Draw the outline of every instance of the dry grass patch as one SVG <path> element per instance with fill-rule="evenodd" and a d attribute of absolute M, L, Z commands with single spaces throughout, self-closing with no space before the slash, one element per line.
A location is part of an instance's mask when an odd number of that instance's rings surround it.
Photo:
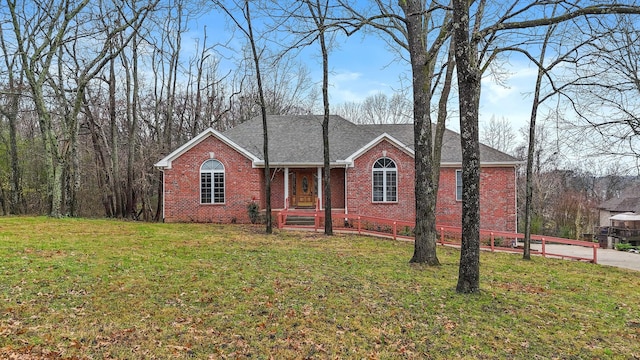
<path fill-rule="evenodd" d="M 192 224 L 152 224 L 121 221 L 8 217 L 0 219 L 0 358 L 125 358 L 129 359 L 172 358 L 359 358 L 440 358 L 541 358 L 640 358 L 640 284 L 636 272 L 576 262 L 538 258 L 526 263 L 518 255 L 482 253 L 481 294 L 469 296 L 455 294 L 459 252 L 449 248 L 438 248 L 442 267 L 432 268 L 407 264 L 412 252 L 412 244 L 355 236 L 327 236 L 303 232 L 280 232 L 268 237 L 257 227 Z"/>

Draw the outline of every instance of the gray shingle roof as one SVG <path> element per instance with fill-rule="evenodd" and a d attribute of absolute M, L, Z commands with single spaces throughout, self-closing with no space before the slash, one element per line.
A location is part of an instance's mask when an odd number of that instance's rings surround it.
<path fill-rule="evenodd" d="M 377 135 L 386 133 L 414 149 L 414 133 L 413 124 L 382 124 L 378 125 L 362 125 L 358 126 L 368 128 Z M 460 137 L 458 133 L 447 129 L 444 134 L 443 139 L 442 158 L 441 163 L 461 163 L 462 161 Z M 519 162 L 516 158 L 480 143 L 480 152 L 481 162 L 488 163 L 502 163 Z M 435 125 L 432 126 L 433 133 L 435 136 Z"/>
<path fill-rule="evenodd" d="M 614 212 L 631 212 L 640 213 L 640 184 L 636 184 L 630 186 L 623 190 L 620 196 L 612 198 L 600 204 L 598 208 Z"/>
<path fill-rule="evenodd" d="M 269 159 L 272 164 L 323 164 L 322 127 L 322 115 L 305 115 L 279 116 L 271 115 L 267 117 L 269 137 Z M 386 133 L 413 150 L 414 146 L 413 137 L 413 124 L 356 125 L 339 116 L 331 116 L 329 123 L 330 161 L 334 162 L 338 160 L 344 160 L 382 134 Z M 262 121 L 261 117 L 256 117 L 224 132 L 224 135 L 260 159 L 264 159 L 263 148 Z M 447 129 L 444 136 L 442 158 L 442 163 L 461 163 L 460 135 Z M 480 145 L 481 163 L 516 163 L 519 161 L 511 156 L 484 145 Z"/>

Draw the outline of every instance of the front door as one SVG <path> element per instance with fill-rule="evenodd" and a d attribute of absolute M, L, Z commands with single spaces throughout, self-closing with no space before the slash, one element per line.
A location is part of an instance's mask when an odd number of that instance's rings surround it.
<path fill-rule="evenodd" d="M 291 206 L 300 207 L 314 207 L 316 202 L 315 176 L 315 172 L 310 170 L 299 170 L 294 172 L 293 170 L 290 181 L 291 187 L 290 191 L 291 197 Z"/>

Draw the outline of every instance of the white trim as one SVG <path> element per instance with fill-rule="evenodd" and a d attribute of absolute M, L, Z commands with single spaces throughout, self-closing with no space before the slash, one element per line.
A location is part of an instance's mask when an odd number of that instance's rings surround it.
<path fill-rule="evenodd" d="M 396 161 L 389 157 L 384 156 L 377 159 L 374 163 L 371 168 L 371 176 L 372 184 L 371 182 L 372 190 L 372 203 L 398 203 L 398 187 L 399 189 L 398 180 L 398 167 Z M 388 200 L 387 197 L 388 184 L 387 183 L 387 175 L 390 171 L 395 173 L 395 200 Z M 375 200 L 375 195 L 374 191 L 375 183 L 374 174 L 377 172 L 382 173 L 382 200 Z M 381 159 L 387 159 L 393 163 L 394 167 L 392 168 L 376 168 L 375 166 Z"/>
<path fill-rule="evenodd" d="M 454 197 L 456 202 L 458 202 L 462 201 L 463 194 L 464 190 L 464 185 L 462 179 L 462 169 L 456 169 L 455 172 L 455 186 Z M 460 194 L 460 198 L 458 198 L 458 188 L 460 184 L 461 189 Z M 460 174 L 460 183 L 459 185 L 458 182 L 458 174 Z"/>
<path fill-rule="evenodd" d="M 220 160 L 214 159 L 207 159 L 201 164 L 199 172 L 199 201 L 200 205 L 222 205 L 226 204 L 226 194 L 227 196 L 226 187 L 226 168 L 224 164 Z M 211 202 L 202 202 L 202 173 L 207 173 L 211 175 Z M 223 202 L 215 202 L 214 189 L 214 174 L 218 174 L 222 172 L 223 178 L 223 182 L 222 186 L 223 194 Z M 205 171 L 202 170 L 203 165 L 210 161 L 215 161 L 219 163 L 222 167 L 222 169 L 207 170 Z"/>
<path fill-rule="evenodd" d="M 344 172 L 344 206 L 345 214 L 348 214 L 348 182 L 347 173 L 349 166 L 347 165 L 345 165 Z"/>
<path fill-rule="evenodd" d="M 165 200 L 166 202 L 165 180 L 166 182 L 164 170 L 162 169 L 159 170 L 162 172 L 162 216 L 163 222 L 165 221 L 166 217 L 165 210 L 166 212 Z"/>
<path fill-rule="evenodd" d="M 514 166 L 513 176 L 514 174 L 514 189 L 515 189 L 514 193 L 514 197 L 515 223 L 515 230 L 517 233 L 518 229 L 518 224 L 519 220 L 518 215 L 518 183 L 517 178 L 518 180 L 517 171 L 517 170 Z"/>
<path fill-rule="evenodd" d="M 322 195 L 323 193 L 322 188 L 323 184 L 322 173 L 322 167 L 317 167 L 317 188 L 318 190 L 316 195 L 318 199 L 318 209 L 322 209 L 323 199 Z"/>
<path fill-rule="evenodd" d="M 289 169 L 290 168 L 286 167 L 284 169 L 284 207 L 285 209 L 288 208 L 288 204 L 287 204 L 289 196 Z"/>
<path fill-rule="evenodd" d="M 296 168 L 312 168 L 323 167 L 325 163 L 317 162 L 302 163 L 300 162 L 274 162 L 270 161 L 270 167 L 278 167 L 285 168 L 283 167 Z M 334 168 L 338 167 L 342 167 L 345 165 L 345 161 L 339 160 L 330 163 L 330 167 Z M 253 167 L 264 167 L 264 160 L 258 160 L 253 163 Z"/>
<path fill-rule="evenodd" d="M 171 169 L 172 161 L 180 156 L 204 140 L 210 136 L 214 136 L 227 145 L 239 152 L 243 155 L 251 160 L 254 165 L 261 160 L 257 157 L 219 132 L 210 127 L 199 134 L 190 140 L 156 163 L 154 166 L 163 169 Z"/>
<path fill-rule="evenodd" d="M 391 144 L 398 148 L 412 157 L 414 157 L 415 153 L 409 146 L 404 144 L 398 140 L 386 133 L 383 133 L 345 159 L 344 162 L 350 164 L 348 165 L 353 166 L 353 162 L 359 157 L 384 140 L 388 140 Z"/>
<path fill-rule="evenodd" d="M 515 167 L 524 164 L 524 162 L 519 161 L 515 161 L 513 162 L 480 162 L 480 166 L 481 168 L 488 167 Z M 459 168 L 463 165 L 462 164 L 461 162 L 442 162 L 440 165 L 441 168 Z"/>

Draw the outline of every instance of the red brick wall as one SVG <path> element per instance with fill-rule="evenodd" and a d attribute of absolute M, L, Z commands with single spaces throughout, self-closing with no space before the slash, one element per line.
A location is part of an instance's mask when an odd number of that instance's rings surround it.
<path fill-rule="evenodd" d="M 347 168 L 347 185 L 348 189 L 347 202 L 348 213 L 410 221 L 415 221 L 414 190 L 414 159 L 387 141 L 383 141 L 356 159 L 353 168 Z M 398 187 L 397 202 L 385 203 L 372 202 L 372 169 L 375 162 L 384 155 L 382 151 L 386 151 L 386 157 L 392 159 L 396 164 L 398 173 L 397 177 Z"/>
<path fill-rule="evenodd" d="M 172 162 L 172 169 L 164 169 L 164 176 L 165 196 L 164 200 L 165 222 L 203 222 L 230 223 L 234 221 L 240 223 L 249 223 L 247 204 L 253 200 L 261 202 L 261 187 L 260 174 L 263 169 L 253 169 L 250 160 L 213 136 L 210 136 L 180 156 Z M 200 204 L 200 167 L 202 163 L 210 158 L 209 152 L 214 152 L 215 156 L 225 167 L 225 204 Z"/>
<path fill-rule="evenodd" d="M 514 167 L 482 167 L 480 183 L 480 205 L 481 209 L 480 220 L 482 229 L 509 231 L 516 231 L 516 180 Z M 442 225 L 461 226 L 461 202 L 455 200 L 456 182 L 456 171 L 461 168 L 442 168 L 441 171 L 437 205 L 436 209 L 437 223 Z"/>
<path fill-rule="evenodd" d="M 481 191 L 480 198 L 481 212 L 480 216 L 481 224 L 481 228 L 493 230 L 517 231 L 516 186 L 516 176 L 514 167 L 508 168 L 481 168 L 480 191 Z"/>
<path fill-rule="evenodd" d="M 272 209 L 284 209 L 284 169 L 280 168 L 275 170 L 271 170 L 272 177 L 271 186 L 271 205 Z M 263 204 L 262 208 L 266 208 L 266 204 Z"/>
<path fill-rule="evenodd" d="M 337 209 L 344 208 L 345 204 L 345 172 L 344 168 L 335 168 L 331 170 L 331 197 L 332 207 Z"/>
<path fill-rule="evenodd" d="M 347 207 L 349 213 L 408 221 L 415 221 L 414 190 L 414 162 L 412 158 L 388 142 L 384 141 L 355 160 L 354 167 L 347 170 L 348 184 L 348 192 Z M 480 201 L 481 211 L 480 217 L 481 228 L 505 231 L 516 231 L 516 198 L 515 167 L 495 167 L 491 168 L 481 167 Z M 372 198 L 372 167 L 376 160 L 383 156 L 382 151 L 387 151 L 386 156 L 395 161 L 398 168 L 398 201 L 394 203 L 373 203 Z M 436 217 L 438 224 L 453 226 L 461 226 L 461 202 L 455 200 L 456 182 L 455 172 L 457 168 L 442 168 L 441 172 Z"/>
<path fill-rule="evenodd" d="M 245 223 L 249 222 L 246 206 L 252 200 L 260 203 L 260 209 L 265 209 L 264 192 L 264 170 L 252 168 L 250 160 L 212 135 L 173 161 L 172 168 L 164 170 L 165 196 L 165 222 L 188 222 Z M 412 158 L 387 141 L 383 141 L 357 159 L 353 167 L 346 170 L 348 192 L 347 205 L 349 213 L 410 221 L 415 220 L 414 195 L 414 163 Z M 497 168 L 483 168 L 481 170 L 481 228 L 516 232 L 516 198 L 515 169 L 511 167 Z M 375 161 L 383 156 L 385 150 L 386 156 L 396 162 L 398 173 L 398 201 L 391 203 L 373 203 L 372 198 L 372 168 Z M 225 204 L 200 204 L 200 165 L 209 158 L 209 152 L 214 152 L 216 159 L 222 162 L 225 167 Z M 455 200 L 455 168 L 442 168 L 437 209 L 437 222 L 444 225 L 461 226 L 461 202 Z M 337 168 L 331 170 L 332 192 L 332 207 L 345 208 L 344 187 L 344 169 Z M 284 208 L 284 170 L 278 169 L 273 177 L 272 186 L 272 208 Z"/>

